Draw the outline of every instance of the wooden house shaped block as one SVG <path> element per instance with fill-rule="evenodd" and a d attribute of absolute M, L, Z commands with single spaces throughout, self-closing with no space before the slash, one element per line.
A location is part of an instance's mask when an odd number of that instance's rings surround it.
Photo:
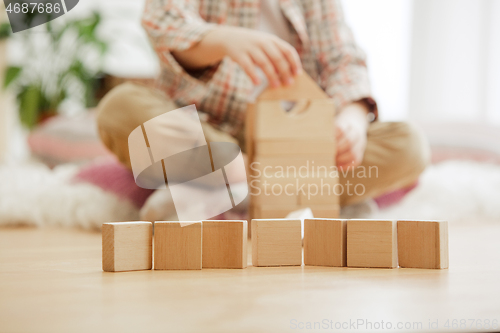
<path fill-rule="evenodd" d="M 307 74 L 304 73 L 297 77 L 292 86 L 266 89 L 247 109 L 246 132 L 246 149 L 248 157 L 251 186 L 250 218 L 284 218 L 289 212 L 307 207 L 311 208 L 315 217 L 330 218 L 338 218 L 339 204 L 338 196 L 334 195 L 334 187 L 338 182 L 338 174 L 336 174 L 336 150 L 334 116 L 335 111 L 333 102 L 326 94 Z M 327 185 L 318 188 L 320 181 Z M 306 196 L 301 188 L 307 191 Z"/>

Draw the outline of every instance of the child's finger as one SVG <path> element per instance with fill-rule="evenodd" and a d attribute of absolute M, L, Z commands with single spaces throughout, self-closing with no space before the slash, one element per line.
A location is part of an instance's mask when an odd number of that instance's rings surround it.
<path fill-rule="evenodd" d="M 255 66 L 253 62 L 249 56 L 245 54 L 244 54 L 237 59 L 237 63 L 239 64 L 255 85 L 257 85 L 261 82 L 255 70 Z"/>
<path fill-rule="evenodd" d="M 281 81 L 284 85 L 288 85 L 293 83 L 292 72 L 289 64 L 287 60 L 277 46 L 272 42 L 266 45 L 264 50 L 266 54 L 272 62 L 275 68 L 279 74 Z"/>
<path fill-rule="evenodd" d="M 287 60 L 292 71 L 293 75 L 298 75 L 302 71 L 302 67 L 299 55 L 293 46 L 292 46 L 285 42 L 278 42 L 280 43 L 276 43 Z"/>
<path fill-rule="evenodd" d="M 350 141 L 344 136 L 337 140 L 337 151 L 338 153 L 342 153 L 351 149 L 352 145 Z"/>
<path fill-rule="evenodd" d="M 336 141 L 338 141 L 344 136 L 345 136 L 344 132 L 343 131 L 340 127 L 336 127 L 335 136 L 336 134 Z"/>
<path fill-rule="evenodd" d="M 341 170 L 350 170 L 349 168 L 355 167 L 357 166 L 353 163 L 344 163 L 342 164 L 337 164 L 337 167 Z"/>
<path fill-rule="evenodd" d="M 255 64 L 261 68 L 264 73 L 267 77 L 271 86 L 274 87 L 279 87 L 280 83 L 279 79 L 274 67 L 269 59 L 263 51 L 259 49 L 252 51 L 250 56 Z"/>
<path fill-rule="evenodd" d="M 352 163 L 355 158 L 353 154 L 350 152 L 348 152 L 337 156 L 337 165 L 353 164 Z"/>

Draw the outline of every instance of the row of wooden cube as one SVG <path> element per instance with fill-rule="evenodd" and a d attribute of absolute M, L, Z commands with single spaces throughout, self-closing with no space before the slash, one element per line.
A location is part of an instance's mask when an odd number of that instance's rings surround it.
<path fill-rule="evenodd" d="M 393 268 L 398 267 L 417 268 L 448 268 L 448 244 L 447 221 L 402 221 L 317 219 L 304 220 L 304 265 Z M 155 222 L 154 241 L 154 269 L 242 268 L 247 268 L 247 221 L 201 221 L 199 222 Z M 152 268 L 153 248 L 152 224 L 148 222 L 103 223 L 102 233 L 103 249 L 103 271 L 143 270 Z M 252 234 L 252 262 L 254 266 L 271 266 L 302 265 L 302 254 L 301 219 L 254 219 L 251 224 Z"/>
<path fill-rule="evenodd" d="M 152 222 L 128 222 L 106 223 L 102 225 L 102 262 L 104 271 L 151 270 L 154 256 L 154 270 L 162 270 L 216 268 L 247 268 L 247 221 L 243 220 L 221 221 L 210 220 L 210 221 L 182 222 L 158 221 L 154 223 L 154 235 Z"/>
<path fill-rule="evenodd" d="M 401 221 L 367 220 L 311 219 L 305 219 L 304 224 L 304 265 L 342 267 L 367 267 L 390 268 L 402 267 L 409 268 L 420 268 L 439 269 L 448 267 L 448 230 L 446 221 Z M 252 261 L 254 266 L 302 265 L 302 259 L 301 220 L 267 219 L 253 219 L 252 224 Z"/>

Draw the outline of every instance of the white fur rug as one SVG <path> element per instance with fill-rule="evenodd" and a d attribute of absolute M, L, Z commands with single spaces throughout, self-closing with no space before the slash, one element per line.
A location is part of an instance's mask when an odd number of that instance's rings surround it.
<path fill-rule="evenodd" d="M 500 222 L 500 165 L 495 165 L 469 161 L 446 161 L 428 168 L 421 177 L 418 187 L 411 192 L 398 204 L 376 213 L 371 218 L 446 220 L 455 223 L 492 223 Z"/>
<path fill-rule="evenodd" d="M 74 184 L 69 181 L 78 170 L 78 167 L 71 165 L 60 166 L 52 170 L 42 165 L 28 164 L 30 165 L 13 165 L 0 167 L 0 225 L 70 226 L 81 227 L 87 229 L 100 228 L 103 222 L 137 220 L 139 216 L 139 210 L 130 203 L 102 190 L 94 185 L 83 183 Z"/>
<path fill-rule="evenodd" d="M 73 184 L 68 182 L 78 169 L 74 166 L 62 166 L 52 170 L 40 165 L 23 165 L 7 166 L 0 166 L 0 225 L 76 226 L 88 229 L 99 228 L 103 222 L 137 220 L 140 212 L 130 203 L 102 190 L 91 184 Z M 395 206 L 374 213 L 372 218 L 431 219 L 447 220 L 454 223 L 500 222 L 500 166 L 464 161 L 448 161 L 428 168 L 422 176 L 419 186 Z"/>

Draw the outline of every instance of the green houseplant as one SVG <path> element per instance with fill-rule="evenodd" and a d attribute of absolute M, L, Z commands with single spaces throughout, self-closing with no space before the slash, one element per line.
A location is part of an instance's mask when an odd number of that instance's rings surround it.
<path fill-rule="evenodd" d="M 102 20 L 100 13 L 94 12 L 88 18 L 66 22 L 51 21 L 41 26 L 45 33 L 33 32 L 29 30 L 15 34 L 11 38 L 17 40 L 25 51 L 24 58 L 20 60 L 20 65 L 8 67 L 4 78 L 4 88 L 11 87 L 15 90 L 18 103 L 21 123 L 31 129 L 42 120 L 57 113 L 60 103 L 68 98 L 76 100 L 86 107 L 90 107 L 96 105 L 94 95 L 103 58 L 107 50 L 107 43 L 99 37 L 96 32 Z"/>
<path fill-rule="evenodd" d="M 11 31 L 10 24 L 6 22 L 2 23 L 0 23 L 0 40 L 6 39 L 7 38 L 11 35 Z"/>

